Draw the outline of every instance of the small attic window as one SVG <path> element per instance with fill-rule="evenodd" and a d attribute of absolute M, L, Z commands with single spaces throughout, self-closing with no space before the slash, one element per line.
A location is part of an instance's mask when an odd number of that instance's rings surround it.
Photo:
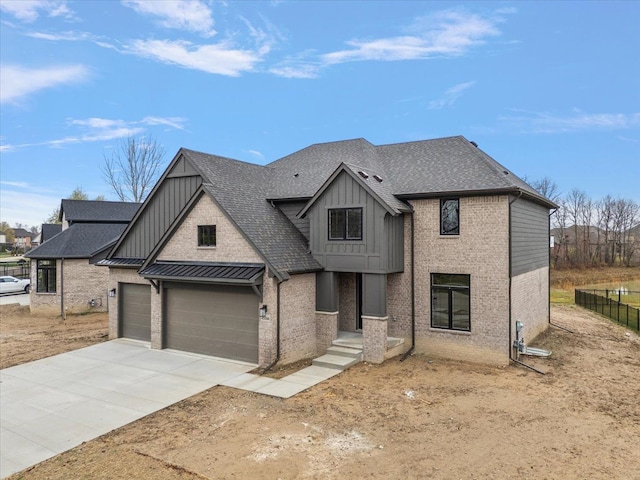
<path fill-rule="evenodd" d="M 358 173 L 362 178 L 366 179 L 370 176 L 364 171 L 358 171 Z"/>
<path fill-rule="evenodd" d="M 376 174 L 376 175 L 373 176 L 373 177 L 377 182 L 381 183 L 383 181 L 382 177 Z"/>

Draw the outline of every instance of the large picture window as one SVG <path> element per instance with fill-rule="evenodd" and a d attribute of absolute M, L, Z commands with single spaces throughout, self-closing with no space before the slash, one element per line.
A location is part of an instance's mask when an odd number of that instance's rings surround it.
<path fill-rule="evenodd" d="M 343 209 L 329 209 L 329 240 L 362 240 L 362 208 L 347 208 Z"/>
<path fill-rule="evenodd" d="M 198 247 L 216 247 L 216 225 L 199 225 L 198 228 Z"/>
<path fill-rule="evenodd" d="M 440 235 L 459 235 L 459 199 L 442 199 L 440 205 Z"/>
<path fill-rule="evenodd" d="M 56 259 L 51 260 L 37 260 L 37 292 L 46 293 L 56 293 Z"/>
<path fill-rule="evenodd" d="M 431 324 L 432 328 L 437 328 L 466 331 L 470 331 L 470 276 L 457 274 L 434 274 L 431 274 Z"/>

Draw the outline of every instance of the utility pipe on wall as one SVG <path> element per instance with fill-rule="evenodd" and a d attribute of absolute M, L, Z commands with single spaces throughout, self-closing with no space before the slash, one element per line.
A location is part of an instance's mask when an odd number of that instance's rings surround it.
<path fill-rule="evenodd" d="M 415 349 L 415 257 L 414 253 L 415 247 L 415 234 L 414 213 L 412 207 L 411 216 L 411 241 L 410 239 L 411 247 L 410 261 L 411 265 L 411 341 L 412 341 L 410 349 L 401 357 L 400 362 L 404 361 L 408 356 L 412 354 Z"/>

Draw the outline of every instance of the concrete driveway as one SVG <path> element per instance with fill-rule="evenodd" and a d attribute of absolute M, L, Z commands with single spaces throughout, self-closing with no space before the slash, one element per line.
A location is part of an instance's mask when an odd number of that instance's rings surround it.
<path fill-rule="evenodd" d="M 184 399 L 224 382 L 229 381 L 253 369 L 255 365 L 166 350 L 150 350 L 148 343 L 119 339 L 6 369 L 0 371 L 0 477 L 5 477 Z"/>
<path fill-rule="evenodd" d="M 0 305 L 19 304 L 23 306 L 27 306 L 30 305 L 30 295 L 23 293 L 4 293 L 0 295 Z"/>

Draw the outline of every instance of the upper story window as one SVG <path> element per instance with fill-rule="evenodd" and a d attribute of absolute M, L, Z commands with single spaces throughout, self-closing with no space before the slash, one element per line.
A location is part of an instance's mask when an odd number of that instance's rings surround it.
<path fill-rule="evenodd" d="M 198 246 L 203 247 L 216 247 L 216 225 L 198 225 Z"/>
<path fill-rule="evenodd" d="M 362 208 L 344 208 L 340 209 L 329 209 L 329 240 L 362 240 Z"/>
<path fill-rule="evenodd" d="M 56 293 L 56 259 L 50 260 L 37 260 L 37 287 L 35 291 L 45 293 Z"/>
<path fill-rule="evenodd" d="M 453 199 L 442 199 L 440 202 L 440 235 L 459 235 L 459 198 Z"/>

